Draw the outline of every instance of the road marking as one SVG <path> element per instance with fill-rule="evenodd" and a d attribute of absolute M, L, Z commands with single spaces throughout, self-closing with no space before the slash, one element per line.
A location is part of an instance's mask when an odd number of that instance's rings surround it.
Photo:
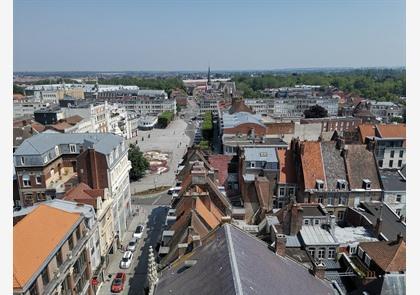
<path fill-rule="evenodd" d="M 158 196 L 160 197 L 156 199 L 152 204 L 153 205 L 154 205 L 164 196 L 162 195 L 160 196 Z"/>

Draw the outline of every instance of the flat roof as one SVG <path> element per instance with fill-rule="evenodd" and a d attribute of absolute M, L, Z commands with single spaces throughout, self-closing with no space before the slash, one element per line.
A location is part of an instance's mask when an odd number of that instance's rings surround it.
<path fill-rule="evenodd" d="M 334 238 L 328 231 L 324 229 L 319 226 L 303 225 L 302 228 L 299 233 L 302 238 L 303 241 L 306 246 L 317 245 L 338 245 L 338 243 Z"/>
<path fill-rule="evenodd" d="M 345 227 L 336 226 L 335 228 L 334 235 L 337 240 L 340 244 L 343 244 L 359 242 L 374 241 L 378 241 L 378 239 L 374 237 L 373 232 L 367 229 L 362 226 L 352 227 L 353 226 Z"/>
<path fill-rule="evenodd" d="M 245 161 L 259 161 L 274 162 L 278 162 L 276 150 L 275 148 L 255 147 L 245 147 L 244 149 Z"/>

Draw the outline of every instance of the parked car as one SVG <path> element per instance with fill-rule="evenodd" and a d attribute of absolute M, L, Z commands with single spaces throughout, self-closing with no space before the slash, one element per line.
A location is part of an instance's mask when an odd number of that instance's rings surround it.
<path fill-rule="evenodd" d="M 128 269 L 130 267 L 133 257 L 133 253 L 130 251 L 126 251 L 124 254 L 122 259 L 120 263 L 120 268 L 124 269 Z"/>
<path fill-rule="evenodd" d="M 177 193 L 181 190 L 181 186 L 175 186 L 177 187 L 173 187 L 168 190 L 168 194 L 172 195 L 173 193 Z"/>
<path fill-rule="evenodd" d="M 126 278 L 126 274 L 121 272 L 119 273 L 117 273 L 112 283 L 111 288 L 111 292 L 114 293 L 118 293 L 122 291 L 123 291 Z"/>
<path fill-rule="evenodd" d="M 138 225 L 136 229 L 133 234 L 133 237 L 139 239 L 142 237 L 143 232 L 144 228 L 143 225 Z"/>
<path fill-rule="evenodd" d="M 137 245 L 137 239 L 135 238 L 133 238 L 129 243 L 126 250 L 133 252 L 135 252 Z"/>

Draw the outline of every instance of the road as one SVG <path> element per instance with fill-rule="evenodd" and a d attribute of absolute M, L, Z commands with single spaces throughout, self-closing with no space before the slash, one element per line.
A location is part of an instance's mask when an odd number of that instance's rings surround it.
<path fill-rule="evenodd" d="M 119 266 L 123 253 L 122 251 L 112 256 L 107 272 L 110 278 L 101 285 L 98 294 L 111 294 L 111 288 L 112 280 L 117 272 L 125 272 L 127 277 L 123 292 L 118 294 L 140 295 L 144 293 L 144 287 L 146 286 L 147 274 L 148 252 L 149 246 L 155 247 L 161 236 L 167 213 L 170 207 L 171 198 L 166 191 L 152 196 L 142 197 L 134 195 L 134 193 L 151 188 L 155 186 L 168 185 L 172 186 L 175 182 L 175 172 L 179 163 L 186 151 L 187 146 L 192 144 L 195 131 L 197 127 L 197 122 L 190 119 L 198 115 L 198 107 L 193 99 L 188 101 L 187 108 L 183 110 L 184 115 L 184 119 L 177 118 L 166 129 L 154 129 L 150 131 L 141 131 L 140 136 L 129 141 L 131 143 L 137 142 L 141 151 L 158 150 L 169 153 L 171 157 L 169 165 L 169 171 L 160 175 L 150 175 L 145 177 L 138 182 L 131 183 L 132 199 L 132 205 L 133 209 L 139 208 L 140 214 L 134 217 L 122 239 L 122 245 L 126 246 L 131 239 L 134 231 L 137 225 L 141 224 L 145 225 L 143 236 L 138 242 L 130 268 L 125 270 L 120 269 Z M 182 144 L 175 144 L 180 141 Z"/>
<path fill-rule="evenodd" d="M 160 238 L 162 230 L 166 217 L 170 202 L 170 197 L 166 192 L 149 198 L 144 198 L 132 197 L 133 208 L 139 206 L 141 207 L 145 215 L 136 216 L 130 225 L 128 232 L 124 235 L 122 244 L 126 246 L 132 237 L 132 234 L 136 227 L 140 223 L 145 225 L 145 230 L 142 237 L 139 241 L 130 268 L 122 271 L 119 266 L 123 253 L 118 253 L 112 257 L 107 273 L 112 275 L 113 280 L 117 272 L 125 272 L 127 277 L 123 292 L 118 294 L 139 295 L 144 294 L 144 286 L 146 285 L 147 275 L 148 250 L 150 245 L 155 247 Z M 111 286 L 112 280 L 109 280 L 102 285 L 98 293 L 99 295 L 111 294 Z"/>

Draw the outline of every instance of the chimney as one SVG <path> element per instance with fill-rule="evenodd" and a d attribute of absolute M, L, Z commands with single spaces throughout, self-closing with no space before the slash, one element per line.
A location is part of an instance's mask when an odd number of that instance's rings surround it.
<path fill-rule="evenodd" d="M 277 255 L 284 257 L 285 255 L 286 245 L 287 239 L 285 235 L 283 234 L 276 234 L 275 239 L 275 250 Z"/>
<path fill-rule="evenodd" d="M 295 203 L 294 203 L 291 208 L 290 217 L 290 222 L 289 229 L 286 229 L 286 233 L 287 232 L 291 235 L 295 235 L 301 230 L 303 221 L 303 210 L 299 204 Z"/>
<path fill-rule="evenodd" d="M 397 243 L 401 243 L 403 240 L 403 236 L 401 232 L 400 231 L 397 235 L 397 240 L 396 238 Z"/>
<path fill-rule="evenodd" d="M 348 145 L 345 145 L 343 146 L 342 155 L 345 159 L 346 158 L 348 154 Z"/>
<path fill-rule="evenodd" d="M 188 247 L 188 244 L 186 243 L 179 243 L 177 247 L 179 248 L 177 248 L 178 252 L 178 258 L 182 257 L 185 254 Z"/>
<path fill-rule="evenodd" d="M 379 236 L 381 232 L 382 222 L 382 218 L 378 217 L 380 218 L 377 218 L 376 223 L 374 228 L 374 232 L 377 237 L 379 237 Z"/>
<path fill-rule="evenodd" d="M 221 219 L 221 224 L 231 223 L 231 217 L 229 216 L 223 216 Z"/>
<path fill-rule="evenodd" d="M 322 280 L 325 278 L 325 272 L 326 268 L 325 264 L 321 261 L 315 261 L 313 264 L 313 275 L 317 277 Z"/>

